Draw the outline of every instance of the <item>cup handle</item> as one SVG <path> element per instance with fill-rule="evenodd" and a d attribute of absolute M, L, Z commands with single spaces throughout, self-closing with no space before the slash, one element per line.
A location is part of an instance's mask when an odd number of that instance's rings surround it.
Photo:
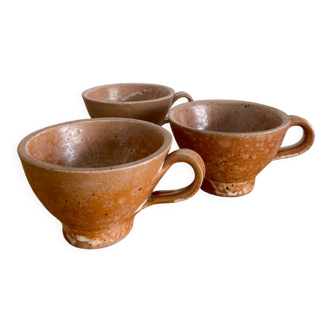
<path fill-rule="evenodd" d="M 172 165 L 178 162 L 184 162 L 189 164 L 193 168 L 195 173 L 195 177 L 192 183 L 186 187 L 176 190 L 172 190 L 154 191 L 139 211 L 151 205 L 163 203 L 171 203 L 183 201 L 193 196 L 200 188 L 205 175 L 205 165 L 201 157 L 195 152 L 189 149 L 180 149 L 173 152 L 166 157 L 164 164 L 162 168 L 157 175 L 160 180 L 169 169 Z"/>
<path fill-rule="evenodd" d="M 175 93 L 173 97 L 173 99 L 171 105 L 172 106 L 178 99 L 183 98 L 181 97 L 187 98 L 188 102 L 194 101 L 193 100 L 193 98 L 187 93 L 183 91 L 182 91 Z M 166 115 L 165 119 L 162 124 L 163 125 L 167 123 L 169 123 L 168 115 Z"/>
<path fill-rule="evenodd" d="M 273 160 L 277 160 L 292 157 L 297 156 L 305 152 L 313 145 L 315 137 L 315 133 L 313 128 L 310 123 L 306 120 L 300 117 L 294 115 L 290 115 L 290 123 L 287 129 L 294 126 L 298 126 L 302 127 L 303 131 L 303 135 L 301 139 L 295 144 L 280 148 Z"/>
<path fill-rule="evenodd" d="M 182 98 L 186 98 L 187 99 L 190 101 L 194 101 L 195 100 L 193 96 L 187 91 L 178 91 L 178 93 L 177 91 L 173 97 L 172 104 L 173 105 L 174 105 L 176 101 L 177 101 Z"/>

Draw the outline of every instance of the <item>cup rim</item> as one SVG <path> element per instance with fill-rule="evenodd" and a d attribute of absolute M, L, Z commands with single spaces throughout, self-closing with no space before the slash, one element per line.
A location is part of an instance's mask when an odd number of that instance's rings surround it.
<path fill-rule="evenodd" d="M 79 120 L 69 121 L 49 126 L 33 132 L 21 140 L 17 149 L 20 159 L 37 167 L 54 171 L 83 173 L 104 172 L 109 172 L 118 170 L 132 168 L 147 163 L 154 159 L 158 158 L 160 154 L 161 154 L 171 147 L 172 141 L 172 135 L 165 129 L 155 124 L 142 120 L 123 118 L 111 118 L 107 117 L 105 118 L 83 119 Z M 80 123 L 88 123 L 90 122 L 126 122 L 135 123 L 149 127 L 152 127 L 158 130 L 164 137 L 164 142 L 158 150 L 146 157 L 132 162 L 114 166 L 96 167 L 76 167 L 64 166 L 47 163 L 33 157 L 27 150 L 27 145 L 30 140 L 51 129 L 68 125 Z"/>
<path fill-rule="evenodd" d="M 87 100 L 103 104 L 123 105 L 127 105 L 139 104 L 155 102 L 168 99 L 169 98 L 173 95 L 175 94 L 175 90 L 167 86 L 158 84 L 150 83 L 111 83 L 113 84 L 109 84 L 97 86 L 87 89 L 82 92 L 82 97 Z M 163 97 L 153 99 L 149 99 L 138 101 L 105 101 L 88 97 L 87 93 L 93 90 L 107 87 L 118 86 L 125 86 L 128 85 L 137 85 L 150 86 L 162 88 L 169 90 L 169 94 Z"/>
<path fill-rule="evenodd" d="M 224 136 L 226 135 L 237 136 L 254 135 L 268 133 L 280 130 L 289 124 L 290 120 L 288 115 L 284 112 L 276 108 L 266 105 L 258 103 L 239 100 L 217 99 L 207 99 L 205 100 L 199 100 L 190 102 L 183 104 L 178 105 L 174 107 L 169 111 L 168 115 L 170 122 L 175 124 L 180 127 L 188 129 L 196 132 L 205 133 Z M 173 115 L 178 109 L 195 104 L 198 105 L 202 103 L 212 103 L 210 102 L 228 103 L 232 103 L 250 105 L 255 105 L 262 106 L 277 114 L 281 117 L 282 121 L 281 125 L 267 130 L 250 132 L 232 132 L 216 131 L 201 129 L 194 128 L 183 124 L 175 120 Z"/>

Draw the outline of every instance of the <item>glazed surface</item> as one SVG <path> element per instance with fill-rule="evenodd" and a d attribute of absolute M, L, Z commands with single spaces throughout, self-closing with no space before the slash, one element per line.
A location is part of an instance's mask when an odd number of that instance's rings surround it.
<path fill-rule="evenodd" d="M 123 239 L 131 231 L 135 215 L 144 208 L 154 204 L 180 202 L 193 196 L 199 189 L 204 178 L 205 171 L 204 162 L 197 153 L 185 149 L 175 151 L 168 155 L 172 141 L 171 133 L 159 126 L 140 120 L 104 118 L 106 119 L 82 120 L 57 125 L 40 130 L 27 136 L 19 143 L 18 151 L 26 176 L 32 189 L 45 208 L 62 223 L 64 237 L 71 244 L 77 247 L 91 249 L 109 246 Z M 191 184 L 184 188 L 178 189 L 152 192 L 156 185 L 172 165 L 178 162 L 186 162 L 194 168 L 195 178 Z"/>
<path fill-rule="evenodd" d="M 90 122 L 81 123 L 74 123 L 59 127 L 55 127 L 40 134 L 30 140 L 27 145 L 27 150 L 30 155 L 41 161 L 52 164 L 71 167 L 103 167 L 121 165 L 139 160 L 149 156 L 158 150 L 164 142 L 164 137 L 154 128 L 138 125 L 134 123 L 105 122 Z"/>
<path fill-rule="evenodd" d="M 93 88 L 86 93 L 85 96 L 91 99 L 106 102 L 132 102 L 150 100 L 161 98 L 168 96 L 172 94 L 172 89 L 164 86 L 144 84 L 112 84 L 110 85 Z"/>
<path fill-rule="evenodd" d="M 183 105 L 175 110 L 172 115 L 175 121 L 186 126 L 196 129 L 219 132 L 232 133 L 243 133 L 264 131 L 276 128 L 282 125 L 284 120 L 284 116 L 274 111 L 274 109 L 263 105 L 251 103 L 228 101 L 205 101 L 201 102 L 194 102 L 189 104 Z"/>

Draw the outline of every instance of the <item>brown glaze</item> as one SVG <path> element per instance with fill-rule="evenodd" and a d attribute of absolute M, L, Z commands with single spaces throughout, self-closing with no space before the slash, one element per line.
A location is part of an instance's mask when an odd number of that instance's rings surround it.
<path fill-rule="evenodd" d="M 167 114 L 171 106 L 180 98 L 185 97 L 189 101 L 193 100 L 189 94 L 181 91 L 176 93 L 172 88 L 165 86 L 154 84 L 132 83 L 125 83 L 121 84 L 113 84 L 96 87 L 86 90 L 81 94 L 91 118 L 110 117 L 133 118 L 148 121 L 160 125 L 168 122 Z"/>
<path fill-rule="evenodd" d="M 280 110 L 267 106 L 255 103 L 238 101 L 218 100 L 208 100 L 187 103 L 173 108 L 169 113 L 170 124 L 175 138 L 180 148 L 188 148 L 197 152 L 204 160 L 206 167 L 206 175 L 201 189 L 214 195 L 231 197 L 245 195 L 253 189 L 256 176 L 273 160 L 297 156 L 307 151 L 313 144 L 315 135 L 312 127 L 307 120 L 294 116 L 289 116 Z M 297 143 L 291 146 L 280 148 L 287 130 L 293 126 L 301 126 L 304 131 L 302 139 Z"/>
<path fill-rule="evenodd" d="M 76 247 L 92 249 L 110 246 L 125 237 L 131 230 L 135 215 L 144 208 L 153 204 L 178 202 L 190 198 L 200 189 L 205 173 L 205 166 L 200 156 L 195 152 L 185 149 L 178 150 L 168 155 L 172 141 L 171 133 L 159 126 L 145 121 L 128 119 L 104 118 L 105 119 L 80 120 L 56 125 L 34 132 L 22 140 L 17 149 L 30 185 L 36 195 L 49 212 L 62 222 L 64 235 L 68 242 Z M 193 167 L 196 179 L 187 187 L 182 189 L 152 192 L 159 181 L 171 166 L 177 162 L 186 162 Z"/>

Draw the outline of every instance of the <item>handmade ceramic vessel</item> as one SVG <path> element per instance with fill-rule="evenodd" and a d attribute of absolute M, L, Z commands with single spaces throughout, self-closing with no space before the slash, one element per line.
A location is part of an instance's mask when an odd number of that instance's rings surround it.
<path fill-rule="evenodd" d="M 33 191 L 49 212 L 62 222 L 65 239 L 71 244 L 77 247 L 90 249 L 109 246 L 123 239 L 131 230 L 135 215 L 143 209 L 153 204 L 178 202 L 190 198 L 200 189 L 205 173 L 204 163 L 198 154 L 188 149 L 180 149 L 168 155 L 172 141 L 171 133 L 159 126 L 145 121 L 129 119 L 105 118 L 103 119 L 81 120 L 59 124 L 34 132 L 23 139 L 18 146 L 18 151 L 26 176 Z M 190 185 L 183 189 L 152 192 L 156 185 L 171 166 L 178 162 L 186 162 L 193 167 L 196 177 Z"/>
<path fill-rule="evenodd" d="M 175 138 L 180 148 L 188 148 L 197 152 L 204 160 L 206 167 L 206 175 L 201 189 L 214 195 L 231 197 L 245 195 L 253 190 L 256 176 L 273 160 L 297 156 L 307 151 L 313 144 L 315 135 L 312 127 L 307 120 L 293 115 L 289 116 L 280 110 L 260 104 L 249 102 L 222 100 L 207 100 L 191 102 L 174 107 L 169 113 L 170 124 Z M 304 132 L 302 139 L 294 145 L 280 148 L 287 130 L 293 126 L 301 126 Z"/>
<path fill-rule="evenodd" d="M 125 83 L 121 84 L 113 84 L 96 87 L 87 90 L 82 93 L 83 100 L 89 113 L 92 118 L 109 117 L 132 118 L 151 122 L 160 125 L 168 122 L 167 114 L 171 106 L 180 98 L 185 97 L 189 101 L 193 100 L 189 94 L 183 91 L 175 93 L 173 89 L 166 86 L 154 84 L 132 83 Z"/>

